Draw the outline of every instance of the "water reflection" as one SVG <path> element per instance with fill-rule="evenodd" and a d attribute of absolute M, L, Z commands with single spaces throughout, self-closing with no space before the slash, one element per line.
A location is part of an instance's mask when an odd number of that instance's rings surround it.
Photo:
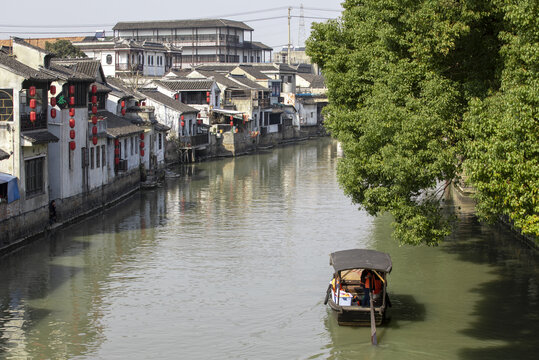
<path fill-rule="evenodd" d="M 0 260 L 0 359 L 36 358 L 123 359 L 127 355 L 138 358 L 188 358 L 239 358 L 426 359 L 477 358 L 524 357 L 538 350 L 534 340 L 539 309 L 536 259 L 528 250 L 510 240 L 511 235 L 479 224 L 464 215 L 453 237 L 438 248 L 398 246 L 391 238 L 391 219 L 385 216 L 373 220 L 343 196 L 336 182 L 337 144 L 325 138 L 250 156 L 191 165 L 172 169 L 164 187 L 142 192 L 117 205 Z M 379 348 L 370 346 L 370 329 L 339 327 L 323 300 L 330 275 L 329 252 L 356 247 L 367 247 L 391 253 L 395 269 L 388 280 L 393 304 L 387 326 L 378 330 Z"/>

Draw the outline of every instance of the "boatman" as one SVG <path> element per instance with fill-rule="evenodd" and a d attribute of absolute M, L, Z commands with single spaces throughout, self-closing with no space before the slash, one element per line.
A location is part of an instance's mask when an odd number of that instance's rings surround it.
<path fill-rule="evenodd" d="M 361 302 L 361 306 L 365 307 L 369 307 L 370 305 L 370 291 L 373 284 L 373 277 L 371 272 L 369 271 L 365 271 L 366 273 L 364 280 L 363 286 L 364 290 L 364 296 Z"/>

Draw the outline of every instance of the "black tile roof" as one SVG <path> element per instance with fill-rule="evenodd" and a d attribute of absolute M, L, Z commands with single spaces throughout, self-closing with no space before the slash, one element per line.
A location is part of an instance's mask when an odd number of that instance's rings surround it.
<path fill-rule="evenodd" d="M 58 142 L 59 140 L 56 136 L 46 130 L 37 130 L 35 131 L 27 132 L 23 132 L 22 135 L 23 138 L 33 143 L 34 144 L 43 144 L 51 142 Z"/>
<path fill-rule="evenodd" d="M 156 21 L 122 22 L 118 22 L 113 28 L 113 30 L 125 30 L 148 29 L 168 29 L 191 28 L 207 28 L 224 27 L 237 28 L 250 31 L 254 31 L 251 27 L 242 22 L 238 21 L 223 19 L 193 19 L 189 20 L 174 20 Z"/>
<path fill-rule="evenodd" d="M 171 129 L 170 127 L 163 124 L 157 122 L 157 123 L 154 124 L 154 127 L 155 131 L 164 132 L 169 131 Z"/>
<path fill-rule="evenodd" d="M 52 76 L 54 76 L 59 79 L 66 81 L 83 82 L 91 82 L 95 81 L 95 76 L 90 76 L 83 73 L 75 70 L 68 67 L 63 66 L 57 63 L 51 62 L 49 69 L 43 69 L 44 72 L 48 73 Z"/>
<path fill-rule="evenodd" d="M 114 138 L 119 137 L 123 137 L 141 133 L 144 132 L 144 128 L 135 125 L 129 120 L 125 118 L 116 115 L 110 112 L 105 110 L 98 111 L 98 115 L 103 117 L 106 121 L 107 125 L 107 135 L 108 135 Z"/>
<path fill-rule="evenodd" d="M 213 80 L 203 79 L 182 79 L 170 81 L 160 80 L 153 81 L 157 85 L 162 86 L 172 91 L 210 91 L 214 82 Z"/>
<path fill-rule="evenodd" d="M 3 67 L 16 74 L 23 77 L 28 80 L 45 81 L 53 81 L 57 79 L 57 76 L 44 71 L 41 69 L 35 69 L 28 66 L 16 60 L 15 57 L 8 55 L 6 52 L 2 51 L 0 53 L 0 67 Z"/>
<path fill-rule="evenodd" d="M 55 58 L 50 62 L 73 70 L 83 74 L 87 75 L 96 79 L 100 72 L 100 61 L 91 59 L 84 58 L 72 59 L 61 59 Z"/>
<path fill-rule="evenodd" d="M 270 78 L 270 77 L 263 73 L 256 67 L 251 66 L 247 65 L 240 65 L 239 68 L 243 70 L 246 73 L 254 77 L 255 79 L 260 80 L 264 79 L 265 80 Z"/>
<path fill-rule="evenodd" d="M 156 90 L 141 90 L 140 92 L 147 98 L 162 104 L 173 109 L 178 111 L 181 113 L 197 113 L 200 111 L 196 109 L 170 97 Z"/>
<path fill-rule="evenodd" d="M 261 85 L 243 76 L 230 76 L 231 79 L 240 83 L 246 87 L 251 89 L 258 90 L 269 90 L 269 88 Z"/>
<path fill-rule="evenodd" d="M 213 78 L 217 83 L 222 85 L 230 89 L 245 89 L 247 88 L 243 85 L 238 83 L 230 79 L 226 76 L 221 73 L 213 71 L 195 70 L 203 76 L 208 79 Z"/>
<path fill-rule="evenodd" d="M 132 97 L 136 100 L 140 101 L 145 99 L 140 93 L 134 91 L 127 86 L 122 79 L 108 76 L 107 81 L 108 85 L 113 88 L 113 94 L 121 98 L 127 98 Z"/>

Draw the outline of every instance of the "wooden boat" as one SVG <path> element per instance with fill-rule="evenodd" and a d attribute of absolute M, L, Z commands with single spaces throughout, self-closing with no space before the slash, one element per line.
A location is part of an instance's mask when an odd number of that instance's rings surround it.
<path fill-rule="evenodd" d="M 330 253 L 330 264 L 334 269 L 334 275 L 328 287 L 325 302 L 336 312 L 338 325 L 361 326 L 371 326 L 371 310 L 370 301 L 361 302 L 370 298 L 365 298 L 365 290 L 364 285 L 366 276 L 371 276 L 375 288 L 371 291 L 375 325 L 381 325 L 385 318 L 386 309 L 390 304 L 387 288 L 387 275 L 392 271 L 392 262 L 389 254 L 373 250 L 361 249 L 351 249 Z"/>

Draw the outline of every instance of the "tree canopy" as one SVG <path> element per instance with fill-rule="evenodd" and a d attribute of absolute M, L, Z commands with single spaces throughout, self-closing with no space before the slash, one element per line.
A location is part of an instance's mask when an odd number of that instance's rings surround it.
<path fill-rule="evenodd" d="M 46 42 L 45 45 L 46 50 L 52 53 L 57 57 L 64 58 L 83 58 L 87 57 L 85 53 L 75 46 L 68 40 L 58 40 L 54 42 Z"/>
<path fill-rule="evenodd" d="M 447 0 L 348 0 L 343 3 L 344 10 L 340 19 L 313 25 L 313 30 L 307 42 L 307 54 L 320 66 L 328 84 L 329 104 L 326 108 L 326 127 L 342 144 L 344 156 L 339 163 L 338 176 L 345 193 L 356 203 L 373 215 L 388 211 L 395 217 L 395 235 L 402 243 L 435 245 L 449 233 L 450 225 L 440 208 L 440 197 L 445 187 L 460 176 L 464 170 L 477 190 L 478 213 L 486 219 L 493 219 L 499 215 L 506 215 L 526 232 L 526 224 L 534 226 L 537 235 L 538 147 L 537 93 L 538 77 L 537 73 L 538 39 L 537 3 L 533 1 L 489 0 L 465 1 Z"/>

